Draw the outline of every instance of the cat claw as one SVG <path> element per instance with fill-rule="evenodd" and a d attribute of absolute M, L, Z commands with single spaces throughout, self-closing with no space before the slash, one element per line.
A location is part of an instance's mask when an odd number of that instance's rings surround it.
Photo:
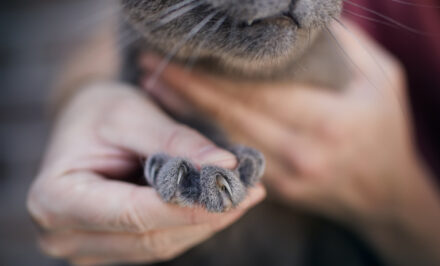
<path fill-rule="evenodd" d="M 216 176 L 217 184 L 221 190 L 228 193 L 229 198 L 232 200 L 232 190 L 229 184 L 226 180 L 222 175 L 218 175 Z"/>
<path fill-rule="evenodd" d="M 178 171 L 177 184 L 179 185 L 181 182 L 183 176 L 186 176 L 187 172 L 187 169 L 185 165 L 183 164 L 182 164 L 179 169 Z"/>
<path fill-rule="evenodd" d="M 236 171 L 233 171 L 216 166 L 208 166 L 210 165 L 202 167 L 200 178 L 200 184 L 201 188 L 200 201 L 201 205 L 211 212 L 224 212 L 240 204 L 244 199 L 246 195 L 246 188 L 240 179 Z"/>
<path fill-rule="evenodd" d="M 159 166 L 155 164 L 153 165 L 152 166 L 149 172 L 149 176 L 151 176 L 154 184 L 155 180 L 155 177 L 157 173 L 158 167 Z"/>
<path fill-rule="evenodd" d="M 230 150 L 237 156 L 239 164 L 235 170 L 229 170 L 217 166 L 205 165 L 199 170 L 189 160 L 182 158 L 174 158 L 164 154 L 156 154 L 147 159 L 145 170 L 145 177 L 149 185 L 153 186 L 164 201 L 177 204 L 183 206 L 201 205 L 210 212 L 223 212 L 235 207 L 243 201 L 246 195 L 247 188 L 251 187 L 260 180 L 264 170 L 264 158 L 262 154 L 253 149 L 241 146 L 236 146 Z"/>

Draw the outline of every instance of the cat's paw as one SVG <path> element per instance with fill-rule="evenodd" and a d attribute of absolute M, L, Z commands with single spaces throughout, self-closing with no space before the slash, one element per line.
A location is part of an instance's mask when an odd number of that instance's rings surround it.
<path fill-rule="evenodd" d="M 237 145 L 230 149 L 233 154 L 237 156 L 238 164 L 236 171 L 238 171 L 241 180 L 245 186 L 245 187 L 249 187 L 253 186 L 260 181 L 264 173 L 265 169 L 265 160 L 263 154 L 257 150 L 249 147 Z"/>
<path fill-rule="evenodd" d="M 206 208 L 209 212 L 222 212 L 227 211 L 241 203 L 246 195 L 246 189 L 236 172 L 215 166 L 203 166 L 201 170 L 200 181 L 201 192 L 200 197 L 200 204 Z"/>
<path fill-rule="evenodd" d="M 181 158 L 173 158 L 163 154 L 157 154 L 150 157 L 147 161 L 145 169 L 146 178 L 148 183 L 153 186 L 164 201 L 178 204 L 182 206 L 190 206 L 198 203 L 200 195 L 200 173 L 189 160 Z"/>
<path fill-rule="evenodd" d="M 265 162 L 263 155 L 255 149 L 241 146 L 236 146 L 230 150 L 237 156 L 238 162 L 237 168 L 233 170 L 225 169 L 217 166 L 207 165 L 202 166 L 200 170 L 195 167 L 189 160 L 182 158 L 174 158 L 164 154 L 157 154 L 152 156 L 147 160 L 145 168 L 145 177 L 147 181 L 158 193 L 162 199 L 166 202 L 174 203 L 183 206 L 188 206 L 199 205 L 211 212 L 223 212 L 235 207 L 241 203 L 246 196 L 247 188 L 252 186 L 259 182 L 264 172 Z"/>

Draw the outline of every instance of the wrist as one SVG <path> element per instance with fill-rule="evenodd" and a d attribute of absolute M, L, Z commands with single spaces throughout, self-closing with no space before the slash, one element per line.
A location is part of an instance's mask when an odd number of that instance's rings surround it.
<path fill-rule="evenodd" d="M 438 227 L 440 223 L 440 200 L 431 176 L 424 164 L 417 159 L 408 164 L 404 173 L 403 170 L 399 177 L 399 187 L 394 191 L 401 191 L 397 194 L 390 193 L 390 207 L 386 213 L 381 213 L 375 217 L 370 217 L 360 224 L 358 229 L 378 250 L 391 264 L 400 265 L 439 265 L 440 261 L 439 253 L 437 249 L 440 244 L 440 231 Z"/>

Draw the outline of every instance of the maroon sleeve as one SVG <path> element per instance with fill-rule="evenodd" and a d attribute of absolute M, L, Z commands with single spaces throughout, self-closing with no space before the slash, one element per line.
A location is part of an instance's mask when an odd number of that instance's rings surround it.
<path fill-rule="evenodd" d="M 387 0 L 345 0 L 344 16 L 360 25 L 400 60 L 405 66 L 409 83 L 409 94 L 416 135 L 420 151 L 435 173 L 436 177 L 440 182 L 440 7 L 440 1 L 432 0 L 401 0 L 397 1 Z"/>

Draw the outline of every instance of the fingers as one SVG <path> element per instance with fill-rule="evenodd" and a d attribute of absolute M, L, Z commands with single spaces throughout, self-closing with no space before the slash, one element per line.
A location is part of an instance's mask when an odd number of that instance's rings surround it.
<path fill-rule="evenodd" d="M 163 74 L 164 78 L 171 87 L 175 88 L 190 98 L 200 109 L 205 111 L 209 114 L 214 117 L 224 126 L 232 132 L 244 132 L 241 134 L 252 138 L 251 142 L 268 145 L 267 146 L 275 150 L 281 146 L 281 140 L 293 138 L 292 134 L 270 117 L 262 114 L 257 116 L 253 111 L 244 106 L 238 101 L 232 99 L 221 93 L 216 93 L 214 88 L 210 88 L 204 83 L 191 77 L 175 66 L 169 66 Z"/>
<path fill-rule="evenodd" d="M 274 84 L 262 84 L 251 87 L 247 84 L 236 84 L 211 77 L 203 79 L 195 74 L 188 73 L 174 65 L 169 65 L 162 75 L 165 82 L 176 91 L 184 96 L 191 102 L 220 122 L 232 134 L 239 132 L 261 147 L 262 143 L 274 150 L 284 147 L 287 139 L 292 143 L 296 142 L 294 130 L 305 131 L 321 131 L 327 129 L 329 117 L 334 117 L 342 109 L 341 97 L 338 93 L 323 89 L 311 88 L 301 85 L 294 85 L 286 83 Z M 153 55 L 146 55 L 143 60 L 144 67 L 153 68 L 161 60 Z"/>
<path fill-rule="evenodd" d="M 191 159 L 197 164 L 214 164 L 225 167 L 230 168 L 234 167 L 236 163 L 235 157 L 230 153 L 217 147 L 209 140 L 194 130 L 179 124 L 169 118 L 150 101 L 141 95 L 137 95 L 130 97 L 120 98 L 117 103 L 113 104 L 106 115 L 101 121 L 97 127 L 98 135 L 107 142 L 118 147 L 132 151 L 145 156 L 158 152 L 165 152 L 173 156 L 181 156 Z"/>
<path fill-rule="evenodd" d="M 141 187 L 126 183 L 105 179 L 93 173 L 85 172 L 74 172 L 55 180 L 50 181 L 40 180 L 32 187 L 28 201 L 28 209 L 37 221 L 48 230 L 63 230 L 70 229 L 109 232 L 143 232 L 177 226 L 201 224 L 229 218 L 241 213 L 245 210 L 261 201 L 264 196 L 264 190 L 261 186 L 251 189 L 248 197 L 243 204 L 236 209 L 225 214 L 213 214 L 201 209 L 193 209 L 183 208 L 161 201 L 154 190 L 148 187 Z"/>
<path fill-rule="evenodd" d="M 205 225 L 199 225 L 186 228 L 180 228 L 138 235 L 131 234 L 87 233 L 80 233 L 58 234 L 50 236 L 46 236 L 41 242 L 42 249 L 51 256 L 71 259 L 82 264 L 93 261 L 100 261 L 100 263 L 131 262 L 145 262 L 145 263 L 170 259 L 186 249 L 203 241 L 209 237 L 214 233 Z"/>
<path fill-rule="evenodd" d="M 318 124 L 325 118 L 334 117 L 342 104 L 340 100 L 341 95 L 333 91 L 299 85 L 285 84 L 281 85 L 268 86 L 254 91 L 248 91 L 247 95 L 253 99 L 250 102 L 240 98 L 239 101 L 251 106 L 256 113 L 266 113 L 280 124 L 284 125 L 288 128 L 295 129 L 302 131 L 313 131 Z"/>
<path fill-rule="evenodd" d="M 204 224 L 154 231 L 143 234 L 105 233 L 75 232 L 48 234 L 40 240 L 40 247 L 48 254 L 54 257 L 64 258 L 68 258 L 78 263 L 84 264 L 97 263 L 134 262 L 156 262 L 170 259 L 185 251 L 187 249 L 202 242 L 211 236 L 218 230 L 218 226 L 213 224 L 208 223 Z M 230 224 L 232 218 L 226 221 L 222 221 L 222 225 Z"/>

